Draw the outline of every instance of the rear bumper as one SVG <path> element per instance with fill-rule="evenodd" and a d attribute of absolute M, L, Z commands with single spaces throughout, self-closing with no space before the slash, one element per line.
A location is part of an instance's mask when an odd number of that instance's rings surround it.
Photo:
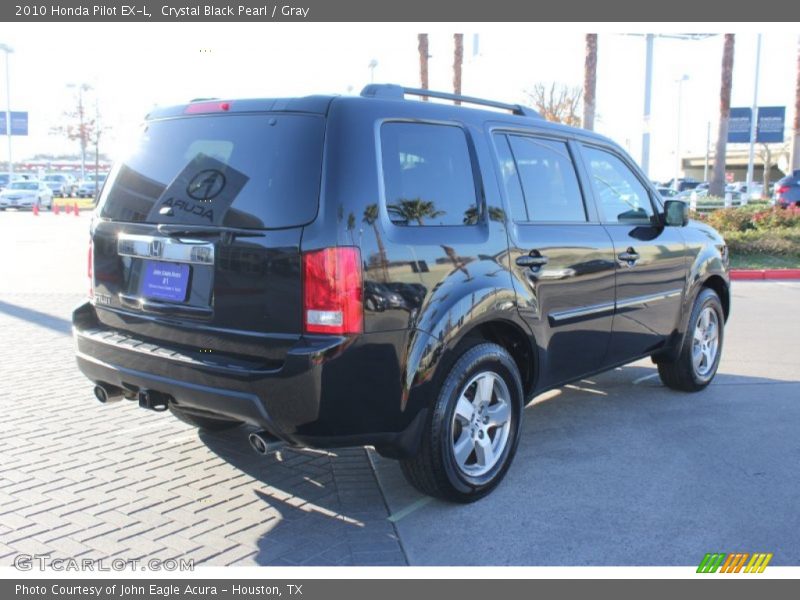
<path fill-rule="evenodd" d="M 367 385 L 370 394 L 360 394 L 360 382 L 351 380 L 354 369 L 369 369 L 369 365 L 358 364 L 365 353 L 375 353 L 368 340 L 322 336 L 303 338 L 288 352 L 282 364 L 261 365 L 254 362 L 227 360 L 223 357 L 200 357 L 188 351 L 135 339 L 122 332 L 109 329 L 98 322 L 94 307 L 88 301 L 74 310 L 73 328 L 78 368 L 93 382 L 111 384 L 133 394 L 145 389 L 167 394 L 176 406 L 193 411 L 218 414 L 254 425 L 293 445 L 319 447 L 374 445 L 386 453 L 400 456 L 413 454 L 424 417 L 424 411 L 400 411 L 399 390 L 387 389 L 377 399 L 375 387 Z"/>

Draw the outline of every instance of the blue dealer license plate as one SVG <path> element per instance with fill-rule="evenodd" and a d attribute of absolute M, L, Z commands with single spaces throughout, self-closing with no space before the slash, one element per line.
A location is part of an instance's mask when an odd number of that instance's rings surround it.
<path fill-rule="evenodd" d="M 147 298 L 182 302 L 186 300 L 190 274 L 190 265 L 175 263 L 148 261 L 144 265 L 144 270 L 140 290 L 141 295 Z"/>

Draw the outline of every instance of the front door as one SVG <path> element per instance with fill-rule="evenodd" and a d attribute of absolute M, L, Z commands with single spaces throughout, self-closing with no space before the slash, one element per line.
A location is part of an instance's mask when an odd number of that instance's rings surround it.
<path fill-rule="evenodd" d="M 679 228 L 664 226 L 660 213 L 660 205 L 653 197 L 633 166 L 614 150 L 583 144 L 582 152 L 585 165 L 591 180 L 600 217 L 613 242 L 616 265 L 616 307 L 612 330 L 611 343 L 606 360 L 607 365 L 619 363 L 651 352 L 664 345 L 677 326 L 686 279 L 687 259 L 685 243 Z"/>

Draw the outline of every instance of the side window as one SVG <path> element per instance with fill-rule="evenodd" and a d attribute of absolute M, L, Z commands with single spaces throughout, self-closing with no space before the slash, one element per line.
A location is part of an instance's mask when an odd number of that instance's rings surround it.
<path fill-rule="evenodd" d="M 651 222 L 654 214 L 649 195 L 645 187 L 631 170 L 620 158 L 609 152 L 594 147 L 584 146 L 583 151 L 598 199 L 604 222 L 611 223 Z"/>
<path fill-rule="evenodd" d="M 431 226 L 477 224 L 479 212 L 473 171 L 465 132 L 457 126 L 410 123 L 390 122 L 382 125 L 381 130 L 382 163 L 387 210 L 393 223 L 400 226 Z"/>
<path fill-rule="evenodd" d="M 513 153 L 509 144 L 508 137 L 504 134 L 495 134 L 494 138 L 496 147 L 501 178 L 508 202 L 511 219 L 516 222 L 525 222 L 530 220 L 521 187 Z"/>
<path fill-rule="evenodd" d="M 565 142 L 523 136 L 509 135 L 508 139 L 512 150 L 527 209 L 528 220 L 532 222 L 585 222 L 587 218 L 582 195 L 573 162 L 567 146 Z"/>

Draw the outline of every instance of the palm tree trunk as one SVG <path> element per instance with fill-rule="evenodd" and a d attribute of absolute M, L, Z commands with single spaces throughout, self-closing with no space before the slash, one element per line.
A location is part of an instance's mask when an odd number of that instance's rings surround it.
<path fill-rule="evenodd" d="M 462 91 L 462 76 L 463 54 L 463 33 L 456 33 L 454 36 L 454 50 L 453 79 L 454 93 L 457 95 L 461 95 Z M 455 102 L 456 106 L 461 104 L 460 100 L 456 100 Z"/>
<path fill-rule="evenodd" d="M 420 80 L 422 89 L 429 89 L 428 68 L 429 51 L 428 38 L 428 34 L 418 34 L 418 46 L 420 66 Z M 423 96 L 421 100 L 428 101 L 427 97 Z"/>
<path fill-rule="evenodd" d="M 372 222 L 372 226 L 375 234 L 379 252 L 379 258 L 381 266 L 381 270 L 383 278 L 383 282 L 385 283 L 389 281 L 388 262 L 386 252 L 379 229 L 376 222 Z"/>
<path fill-rule="evenodd" d="M 798 38 L 798 55 L 797 64 L 796 85 L 795 108 L 793 130 L 792 153 L 792 172 L 800 170 L 800 38 Z"/>
<path fill-rule="evenodd" d="M 585 62 L 584 87 L 583 93 L 584 97 L 583 127 L 589 130 L 593 130 L 594 128 L 596 101 L 597 50 L 597 42 L 598 38 L 597 34 L 586 34 Z"/>
<path fill-rule="evenodd" d="M 720 110 L 720 116 L 712 176 L 709 188 L 709 195 L 716 196 L 724 196 L 725 185 L 726 152 L 732 83 L 732 77 L 734 58 L 735 34 L 725 34 L 721 73 Z"/>

